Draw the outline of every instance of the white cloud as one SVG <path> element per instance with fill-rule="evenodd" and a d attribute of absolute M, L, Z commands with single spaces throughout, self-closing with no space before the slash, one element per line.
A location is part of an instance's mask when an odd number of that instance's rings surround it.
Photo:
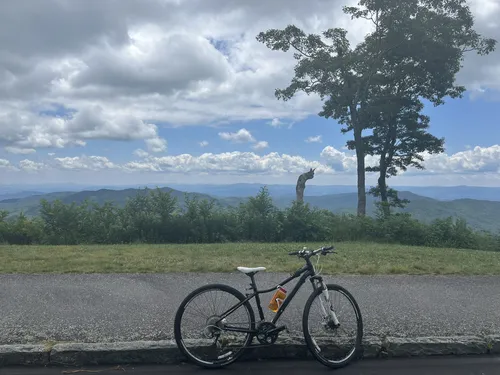
<path fill-rule="evenodd" d="M 354 153 L 350 152 L 349 153 L 340 151 L 335 148 L 331 146 L 326 146 L 322 151 L 320 155 L 325 162 L 325 164 L 331 167 L 336 171 L 341 171 L 349 173 L 356 173 L 357 167 L 356 157 Z M 376 157 L 367 156 L 365 160 L 366 166 L 372 165 L 376 165 L 378 161 Z"/>
<path fill-rule="evenodd" d="M 9 160 L 4 159 L 0 159 L 0 168 L 6 168 L 11 166 L 11 164 Z"/>
<path fill-rule="evenodd" d="M 139 172 L 143 171 L 148 172 L 160 172 L 163 170 L 162 169 L 158 167 L 155 163 L 147 161 L 132 161 L 134 162 L 129 162 L 124 165 L 122 169 L 126 172 Z"/>
<path fill-rule="evenodd" d="M 19 168 L 24 171 L 30 172 L 34 172 L 42 170 L 46 168 L 46 165 L 43 163 L 33 161 L 31 160 L 25 159 L 19 162 Z"/>
<path fill-rule="evenodd" d="M 20 170 L 15 166 L 8 160 L 0 158 L 0 170 L 2 170 L 4 174 L 5 171 L 12 172 L 17 172 Z M 0 183 L 1 183 L 5 180 L 1 179 L 0 178 Z"/>
<path fill-rule="evenodd" d="M 76 138 L 85 139 L 131 140 L 140 139 L 151 139 L 157 137 L 157 129 L 156 125 L 147 123 L 132 115 L 126 112 L 107 112 L 99 104 L 82 108 L 75 116 L 68 121 L 64 122 L 64 130 Z"/>
<path fill-rule="evenodd" d="M 125 164 L 124 168 L 130 171 L 135 170 L 142 170 L 159 171 L 181 173 L 195 173 L 204 172 L 228 174 L 246 174 L 250 173 L 265 174 L 273 174 L 302 173 L 310 168 L 317 168 L 316 173 L 332 173 L 332 169 L 317 161 L 309 161 L 302 157 L 276 153 L 270 153 L 260 156 L 252 152 L 240 152 L 236 151 L 218 154 L 206 153 L 199 156 L 195 156 L 188 154 L 183 154 L 174 156 L 154 157 L 150 157 L 141 162 L 133 162 Z"/>
<path fill-rule="evenodd" d="M 288 129 L 291 129 L 295 122 L 295 121 L 286 122 L 281 120 L 278 118 L 274 118 L 270 121 L 266 123 L 274 128 L 278 128 L 287 126 Z M 300 97 L 299 101 L 303 101 L 301 102 L 307 101 L 307 99 L 303 97 Z M 315 99 L 315 100 L 319 99 L 314 95 L 312 95 Z M 314 105 L 313 103 L 311 108 L 313 108 L 315 104 Z M 301 117 L 298 118 L 301 119 Z"/>
<path fill-rule="evenodd" d="M 294 62 L 292 52 L 284 53 L 270 50 L 254 38 L 260 31 L 293 23 L 309 32 L 319 32 L 333 26 L 346 27 L 352 42 L 359 42 L 372 27 L 370 21 L 353 21 L 341 12 L 341 6 L 355 2 L 313 0 L 307 3 L 297 0 L 284 0 L 241 2 L 218 0 L 214 2 L 152 0 L 147 2 L 131 0 L 125 5 L 115 0 L 107 2 L 78 2 L 47 0 L 43 6 L 35 5 L 36 20 L 24 11 L 23 1 L 8 2 L 0 13 L 0 81 L 0 143 L 4 146 L 23 148 L 66 147 L 94 139 L 122 140 L 158 138 L 157 130 L 152 124 L 163 123 L 175 126 L 264 119 L 274 126 L 289 125 L 319 111 L 321 103 L 316 96 L 301 94 L 287 102 L 277 100 L 274 95 L 275 88 L 286 87 L 293 75 Z M 481 93 L 500 92 L 500 50 L 487 57 L 468 56 L 460 80 Z M 470 0 L 476 17 L 479 31 L 493 37 L 500 37 L 499 8 L 495 0 Z M 54 106 L 55 102 L 75 111 L 74 120 L 37 116 L 37 109 Z M 14 134 L 8 121 L 14 119 Z"/>
<path fill-rule="evenodd" d="M 117 140 L 122 141 L 144 139 L 156 149 L 162 148 L 163 140 L 159 139 L 156 125 L 147 123 L 129 114 L 124 109 L 120 112 L 106 112 L 102 106 L 96 105 L 88 106 L 79 111 L 72 117 L 53 117 L 38 115 L 20 110 L 2 113 L 0 104 L 0 143 L 7 143 L 6 148 L 17 151 L 21 150 L 41 148 L 63 148 L 71 145 L 80 147 L 85 146 L 87 140 Z"/>
<path fill-rule="evenodd" d="M 146 142 L 147 147 L 150 152 L 157 153 L 165 152 L 167 148 L 167 141 L 162 138 L 159 137 L 155 138 L 147 139 Z"/>
<path fill-rule="evenodd" d="M 186 154 L 162 156 L 144 155 L 138 160 L 120 163 L 115 162 L 103 156 L 87 156 L 56 158 L 34 161 L 26 159 L 20 162 L 16 168 L 9 160 L 0 159 L 0 168 L 12 174 L 11 178 L 29 172 L 44 171 L 44 178 L 50 173 L 76 171 L 80 173 L 90 170 L 93 174 L 102 172 L 101 178 L 113 176 L 115 184 L 115 178 L 126 179 L 127 175 L 132 176 L 136 173 L 141 173 L 141 177 L 151 173 L 151 181 L 158 177 L 175 175 L 180 180 L 187 178 L 194 182 L 207 181 L 204 176 L 210 176 L 211 180 L 230 182 L 241 181 L 252 175 L 254 182 L 267 182 L 278 176 L 293 182 L 297 175 L 315 167 L 317 172 L 326 176 L 317 183 L 340 183 L 355 184 L 356 166 L 356 157 L 352 151 L 342 152 L 331 146 L 326 146 L 321 153 L 319 160 L 309 160 L 303 157 L 273 152 L 262 155 L 251 152 L 204 153 L 198 156 Z M 392 184 L 403 181 L 407 184 L 420 184 L 424 180 L 434 185 L 445 184 L 470 184 L 477 185 L 479 181 L 486 184 L 498 184 L 500 180 L 500 145 L 493 145 L 489 147 L 477 147 L 452 154 L 424 155 L 426 170 L 422 172 L 411 169 L 397 177 L 391 179 Z M 366 156 L 366 166 L 377 164 L 377 157 Z M 373 184 L 377 173 L 367 173 L 367 183 Z M 259 176 L 267 176 L 262 180 L 258 180 Z M 434 182 L 427 180 L 432 177 Z M 419 177 L 418 181 L 413 179 Z"/>
<path fill-rule="evenodd" d="M 149 154 L 149 153 L 141 149 L 138 149 L 133 152 L 134 155 L 140 158 L 144 158 L 150 155 Z"/>
<path fill-rule="evenodd" d="M 29 154 L 36 153 L 36 150 L 32 148 L 22 148 L 16 147 L 8 146 L 4 148 L 6 152 L 14 154 Z"/>
<path fill-rule="evenodd" d="M 201 88 L 206 84 L 224 82 L 228 77 L 230 68 L 225 58 L 201 35 L 197 35 L 187 32 L 164 29 L 150 25 L 136 31 L 131 30 L 131 43 L 117 50 L 113 49 L 95 49 L 82 59 L 82 66 L 70 79 L 71 86 L 92 92 L 96 90 L 104 90 L 109 93 L 116 92 L 120 94 L 133 95 L 156 93 L 167 95 L 183 90 L 195 90 Z"/>
<path fill-rule="evenodd" d="M 252 146 L 253 149 L 258 150 L 262 150 L 269 147 L 269 145 L 267 141 L 260 141 L 256 143 Z"/>
<path fill-rule="evenodd" d="M 249 131 L 244 128 L 241 129 L 234 133 L 226 132 L 219 132 L 219 137 L 224 140 L 229 141 L 236 143 L 244 143 L 255 142 L 255 139 Z"/>
<path fill-rule="evenodd" d="M 316 136 L 312 136 L 308 137 L 305 141 L 307 143 L 322 143 L 322 136 L 320 135 Z"/>
<path fill-rule="evenodd" d="M 81 157 L 73 157 L 55 158 L 56 164 L 57 167 L 68 170 L 92 170 L 111 169 L 118 168 L 118 166 L 112 162 L 106 157 L 100 156 L 83 156 Z"/>
<path fill-rule="evenodd" d="M 273 118 L 271 122 L 267 123 L 273 127 L 279 127 L 285 123 L 281 122 L 279 118 Z"/>
<path fill-rule="evenodd" d="M 493 145 L 489 147 L 484 147 L 476 146 L 473 148 L 450 155 L 445 153 L 432 155 L 424 154 L 426 171 L 430 173 L 456 173 L 491 172 L 495 173 L 500 172 L 500 145 Z"/>
<path fill-rule="evenodd" d="M 200 147 L 204 147 L 208 146 L 209 142 L 207 141 L 202 141 L 200 142 L 199 143 Z"/>
<path fill-rule="evenodd" d="M 423 166 L 426 167 L 424 171 L 417 171 L 410 168 L 407 173 L 422 174 L 426 173 L 433 174 L 453 174 L 476 173 L 495 173 L 500 172 L 500 145 L 493 145 L 489 147 L 484 147 L 476 146 L 473 148 L 451 154 L 444 153 L 438 154 L 421 153 L 424 158 Z M 322 151 L 320 156 L 326 162 L 324 163 L 337 171 L 356 172 L 356 157 L 353 151 L 343 152 L 338 150 L 331 146 L 327 146 Z M 379 157 L 367 155 L 365 159 L 366 166 L 374 166 L 378 164 Z"/>

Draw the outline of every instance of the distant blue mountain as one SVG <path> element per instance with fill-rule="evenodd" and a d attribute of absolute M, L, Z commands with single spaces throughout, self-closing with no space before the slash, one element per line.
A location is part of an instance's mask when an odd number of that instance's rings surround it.
<path fill-rule="evenodd" d="M 19 199 L 43 194 L 43 192 L 35 191 L 17 191 L 19 192 L 1 193 L 0 194 L 0 201 L 11 199 Z"/>
<path fill-rule="evenodd" d="M 40 185 L 0 185 L 0 200 L 26 197 L 30 196 L 63 191 L 72 192 L 87 190 L 112 189 L 116 190 L 123 189 L 134 189 L 147 187 L 151 188 L 160 187 L 170 187 L 182 191 L 205 194 L 217 197 L 242 197 L 255 196 L 264 184 L 258 183 L 244 183 L 220 185 L 212 184 L 147 184 L 115 185 L 44 184 Z M 458 186 L 394 186 L 396 190 L 411 192 L 418 195 L 444 201 L 448 201 L 460 199 L 472 199 L 479 200 L 500 201 L 500 187 Z M 355 193 L 358 189 L 353 185 L 321 185 L 307 184 L 305 194 L 307 196 L 318 196 L 351 193 Z M 289 184 L 272 184 L 266 185 L 273 198 L 295 197 L 295 185 Z"/>
<path fill-rule="evenodd" d="M 169 186 L 182 191 L 195 192 L 203 193 L 219 197 L 242 197 L 255 196 L 263 186 L 266 186 L 271 196 L 276 197 L 280 197 L 295 196 L 295 185 L 285 185 L 273 184 L 267 185 L 255 183 L 242 183 L 238 184 L 219 185 L 199 184 L 169 184 Z M 306 195 L 313 196 L 348 193 L 356 192 L 357 188 L 354 186 L 346 186 L 340 185 L 336 186 L 332 185 L 327 186 L 317 185 L 306 185 Z"/>
<path fill-rule="evenodd" d="M 459 199 L 468 199 L 500 201 L 500 187 L 451 186 L 447 187 L 439 186 L 395 186 L 394 188 L 400 191 L 407 191 L 422 196 L 444 201 L 449 201 Z M 178 190 L 207 194 L 220 197 L 244 197 L 256 195 L 260 188 L 265 184 L 245 184 L 240 184 L 217 185 L 201 184 L 169 184 L 169 186 Z M 352 193 L 357 192 L 357 187 L 353 185 L 315 185 L 311 184 L 306 186 L 305 196 L 315 196 Z M 288 185 L 271 184 L 266 185 L 272 197 L 280 197 L 295 196 L 295 185 Z"/>

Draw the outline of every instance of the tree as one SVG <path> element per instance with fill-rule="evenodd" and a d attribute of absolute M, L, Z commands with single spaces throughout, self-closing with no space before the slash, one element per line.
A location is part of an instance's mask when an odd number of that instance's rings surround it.
<path fill-rule="evenodd" d="M 402 93 L 396 92 L 393 97 L 381 94 L 375 97 L 371 107 L 379 112 L 373 114 L 371 121 L 373 130 L 373 135 L 365 137 L 366 141 L 368 154 L 379 156 L 378 166 L 367 167 L 366 172 L 379 172 L 377 186 L 369 191 L 373 196 L 380 197 L 383 215 L 387 217 L 390 213 L 390 207 L 403 207 L 408 201 L 399 199 L 397 191 L 388 188 L 386 180 L 392 176 L 396 176 L 399 171 L 406 171 L 409 166 L 424 170 L 422 153 L 426 152 L 430 154 L 444 152 L 444 138 L 438 138 L 428 132 L 430 117 L 420 114 L 424 107 L 422 102 L 416 99 L 401 97 Z"/>
<path fill-rule="evenodd" d="M 371 95 L 375 94 L 372 89 L 389 74 L 397 82 L 407 79 L 412 83 L 408 88 L 408 94 L 429 100 L 435 105 L 443 104 L 444 97 L 460 97 L 465 89 L 461 86 L 455 86 L 455 76 L 458 72 L 465 52 L 470 51 L 486 54 L 494 50 L 496 40 L 486 39 L 473 30 L 473 18 L 465 0 L 360 0 L 357 7 L 343 7 L 344 12 L 357 19 L 363 18 L 374 24 L 374 30 L 366 36 L 363 42 L 352 49 L 347 38 L 347 31 L 340 28 L 331 28 L 318 35 L 305 33 L 293 24 L 283 29 L 273 29 L 257 34 L 257 40 L 273 50 L 289 51 L 292 47 L 296 61 L 295 74 L 287 88 L 275 90 L 277 99 L 289 100 L 299 91 L 318 94 L 324 105 L 318 116 L 335 119 L 342 125 L 341 133 L 353 132 L 353 141 L 348 143 L 348 147 L 355 150 L 357 161 L 358 215 L 363 216 L 366 212 L 365 166 L 366 147 L 363 131 L 370 127 Z"/>
<path fill-rule="evenodd" d="M 254 197 L 249 197 L 248 200 L 240 204 L 238 212 L 241 227 L 242 237 L 251 241 L 266 241 L 271 242 L 279 238 L 281 231 L 280 223 L 277 218 L 279 211 L 275 205 L 268 191 L 267 187 L 261 187 L 258 194 Z"/>

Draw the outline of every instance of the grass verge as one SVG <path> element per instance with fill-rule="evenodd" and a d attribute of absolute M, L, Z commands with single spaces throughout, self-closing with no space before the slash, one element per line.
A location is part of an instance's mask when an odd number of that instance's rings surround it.
<path fill-rule="evenodd" d="M 287 252 L 301 249 L 304 244 L 282 243 L 265 244 L 259 243 L 231 243 L 229 244 L 147 245 L 102 245 L 80 246 L 0 246 L 0 273 L 151 273 L 174 272 L 233 272 L 237 266 L 265 266 L 269 272 L 291 272 L 301 266 L 303 261 L 295 257 L 289 256 Z M 488 252 L 471 250 L 441 249 L 367 243 L 341 243 L 336 246 L 338 253 L 320 259 L 323 274 L 427 274 L 450 275 L 500 275 L 500 252 Z M 311 249 L 325 245 L 317 243 L 308 243 L 307 247 Z"/>

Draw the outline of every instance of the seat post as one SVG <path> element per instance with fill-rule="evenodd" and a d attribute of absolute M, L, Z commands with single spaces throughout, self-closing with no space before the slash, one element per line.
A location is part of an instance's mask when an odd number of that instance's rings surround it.
<path fill-rule="evenodd" d="M 257 288 L 255 280 L 255 273 L 253 272 L 251 273 L 249 273 L 248 276 L 249 276 L 251 281 L 251 285 L 255 292 L 256 290 L 257 292 Z"/>
<path fill-rule="evenodd" d="M 261 302 L 259 294 L 257 294 L 255 295 L 256 303 L 260 319 L 261 322 L 266 320 L 265 319 L 265 318 L 261 304 Z M 253 272 L 248 274 L 251 280 L 251 285 L 254 291 L 254 293 L 257 293 L 257 286 L 255 280 L 255 274 L 257 274 Z"/>

